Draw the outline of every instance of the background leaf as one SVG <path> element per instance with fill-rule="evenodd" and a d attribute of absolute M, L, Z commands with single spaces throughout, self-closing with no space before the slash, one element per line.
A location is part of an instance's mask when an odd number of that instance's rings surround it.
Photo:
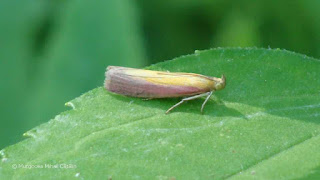
<path fill-rule="evenodd" d="M 259 1 L 243 0 L 232 1 L 218 0 L 185 0 L 165 1 L 157 0 L 153 1 L 137 0 L 139 7 L 141 7 L 142 20 L 147 44 L 146 48 L 151 61 L 156 63 L 158 59 L 171 59 L 177 56 L 191 53 L 196 49 L 207 49 L 211 47 L 247 47 L 249 46 L 262 47 L 284 48 L 318 58 L 320 57 L 320 49 L 318 45 L 320 42 L 320 20 L 319 2 L 312 0 L 283 1 L 273 0 L 263 0 Z"/>
<path fill-rule="evenodd" d="M 143 100 L 109 93 L 102 87 L 90 91 L 68 103 L 75 109 L 60 114 L 50 121 L 25 133 L 28 139 L 1 151 L 0 179 L 7 178 L 68 178 L 75 177 L 88 179 L 103 178 L 111 178 L 121 179 L 126 178 L 157 179 L 218 179 L 231 177 L 235 179 L 260 178 L 278 179 L 283 177 L 290 178 L 315 177 L 320 167 L 320 124 L 320 95 L 320 61 L 303 55 L 281 50 L 255 49 L 214 49 L 205 51 L 197 51 L 192 55 L 185 56 L 149 67 L 148 69 L 164 70 L 199 73 L 211 76 L 219 76 L 224 73 L 227 78 L 227 85 L 225 89 L 216 93 L 206 106 L 204 115 L 200 115 L 200 107 L 203 100 L 196 100 L 183 104 L 168 115 L 163 114 L 169 107 L 178 101 L 178 99 Z M 70 168 L 45 168 L 46 165 L 68 164 Z M 38 165 L 44 168 L 27 168 L 26 165 Z M 16 169 L 11 168 L 16 165 Z"/>
<path fill-rule="evenodd" d="M 0 19 L 0 77 L 0 102 L 1 125 L 0 128 L 0 148 L 2 148 L 18 139 L 21 139 L 21 133 L 27 130 L 29 128 L 24 127 L 25 114 L 25 108 L 22 108 L 30 88 L 29 84 L 33 71 L 31 64 L 33 64 L 35 43 L 34 37 L 37 36 L 37 30 L 41 25 L 43 21 L 48 14 L 49 3 L 42 1 L 23 2 L 13 1 L 0 1 L 0 10 L 1 14 Z"/>

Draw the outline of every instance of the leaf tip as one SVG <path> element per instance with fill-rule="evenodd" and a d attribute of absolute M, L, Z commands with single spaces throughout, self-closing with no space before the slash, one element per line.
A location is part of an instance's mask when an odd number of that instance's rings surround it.
<path fill-rule="evenodd" d="M 24 133 L 23 134 L 24 137 L 29 137 L 36 138 L 36 134 L 37 130 L 33 129 L 35 130 L 31 130 Z"/>
<path fill-rule="evenodd" d="M 69 102 L 65 103 L 65 106 L 70 107 L 74 110 L 76 109 L 74 104 L 72 102 Z"/>

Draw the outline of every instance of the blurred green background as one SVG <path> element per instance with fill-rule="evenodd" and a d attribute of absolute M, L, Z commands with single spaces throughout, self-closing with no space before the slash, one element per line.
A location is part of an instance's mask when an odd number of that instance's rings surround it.
<path fill-rule="evenodd" d="M 62 111 L 68 110 L 64 103 L 86 92 L 103 84 L 105 68 L 109 65 L 116 65 L 140 68 L 158 62 L 171 59 L 178 56 L 192 53 L 198 49 L 206 49 L 216 47 L 247 47 L 282 48 L 320 58 L 320 1 L 314 0 L 298 0 L 294 1 L 264 0 L 253 1 L 245 0 L 155 0 L 151 1 L 141 0 L 44 1 L 40 0 L 28 0 L 24 1 L 8 0 L 1 0 L 0 5 L 0 71 L 1 75 L 0 96 L 0 110 L 1 114 L 0 127 L 0 149 L 23 139 L 22 134 L 31 128 L 47 121 Z"/>

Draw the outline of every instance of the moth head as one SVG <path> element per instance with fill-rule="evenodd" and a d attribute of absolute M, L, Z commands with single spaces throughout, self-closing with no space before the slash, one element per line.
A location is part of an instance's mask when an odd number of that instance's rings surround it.
<path fill-rule="evenodd" d="M 215 90 L 221 90 L 225 88 L 226 84 L 226 79 L 224 75 L 223 74 L 221 78 L 216 78 L 212 79 L 215 81 Z"/>

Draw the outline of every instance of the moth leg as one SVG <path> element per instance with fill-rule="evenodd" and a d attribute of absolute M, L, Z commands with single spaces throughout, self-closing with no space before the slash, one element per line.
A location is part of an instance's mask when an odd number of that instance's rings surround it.
<path fill-rule="evenodd" d="M 212 94 L 212 92 L 209 92 L 205 93 L 189 97 L 185 98 L 184 98 L 179 102 L 167 110 L 166 113 L 167 114 L 173 109 L 181 104 L 186 101 L 192 100 L 205 96 L 210 96 L 208 95 Z"/>
<path fill-rule="evenodd" d="M 203 110 L 205 105 L 213 93 L 215 91 L 211 91 L 206 98 L 204 102 L 201 107 L 201 113 L 203 113 Z"/>
<path fill-rule="evenodd" d="M 167 115 L 170 111 L 184 102 L 182 99 L 181 101 L 170 108 L 166 111 L 166 113 Z"/>

